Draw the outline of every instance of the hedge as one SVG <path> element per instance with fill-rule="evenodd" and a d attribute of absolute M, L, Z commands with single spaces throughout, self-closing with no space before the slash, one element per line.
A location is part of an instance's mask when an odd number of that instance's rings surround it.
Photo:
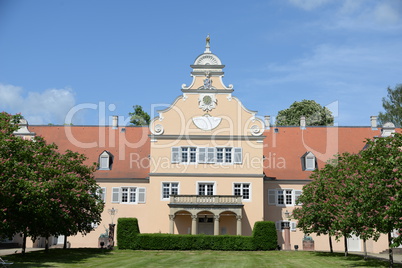
<path fill-rule="evenodd" d="M 253 230 L 253 241 L 255 250 L 271 250 L 276 248 L 278 244 L 277 241 L 277 234 L 276 227 L 274 222 L 266 221 L 260 221 L 255 223 Z"/>
<path fill-rule="evenodd" d="M 240 250 L 254 250 L 252 237 L 223 235 L 222 236 L 202 235 L 183 235 L 161 234 L 140 234 L 133 239 L 135 241 L 132 245 L 131 249 L 142 250 Z"/>
<path fill-rule="evenodd" d="M 118 219 L 117 230 L 117 237 L 118 247 L 123 249 L 127 249 L 132 248 L 132 244 L 135 242 L 136 238 L 135 238 L 140 232 L 137 218 L 120 218 Z"/>
<path fill-rule="evenodd" d="M 274 222 L 256 222 L 254 226 L 253 235 L 249 236 L 219 235 L 220 236 L 206 235 L 194 235 L 156 234 L 139 234 L 138 221 L 132 218 L 118 218 L 117 239 L 119 249 L 148 250 L 221 250 L 230 251 L 273 250 L 277 248 L 277 238 L 275 226 Z"/>

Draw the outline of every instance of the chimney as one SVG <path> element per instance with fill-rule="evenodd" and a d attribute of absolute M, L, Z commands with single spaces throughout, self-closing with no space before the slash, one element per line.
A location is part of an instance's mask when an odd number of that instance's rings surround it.
<path fill-rule="evenodd" d="M 382 127 L 381 132 L 381 137 L 386 137 L 391 136 L 394 132 L 395 134 L 395 125 L 393 123 L 389 122 L 385 123 Z"/>
<path fill-rule="evenodd" d="M 118 127 L 118 116 L 114 115 L 112 118 L 112 129 L 117 129 Z"/>
<path fill-rule="evenodd" d="M 370 118 L 371 126 L 372 130 L 377 130 L 377 116 L 370 116 Z"/>
<path fill-rule="evenodd" d="M 302 116 L 300 119 L 300 128 L 302 129 L 306 129 L 306 120 L 305 116 Z"/>
<path fill-rule="evenodd" d="M 266 129 L 270 129 L 270 118 L 272 118 L 268 115 L 266 116 L 264 116 L 265 128 Z"/>

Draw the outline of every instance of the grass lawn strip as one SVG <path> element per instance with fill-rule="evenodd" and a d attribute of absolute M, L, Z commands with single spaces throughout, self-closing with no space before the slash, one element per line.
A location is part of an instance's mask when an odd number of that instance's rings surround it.
<path fill-rule="evenodd" d="M 340 253 L 336 253 L 332 254 L 319 252 L 293 251 L 148 251 L 116 250 L 110 251 L 99 249 L 90 249 L 83 248 L 79 249 L 52 249 L 47 253 L 43 251 L 30 252 L 24 255 L 16 254 L 7 256 L 8 260 L 14 262 L 13 268 L 24 267 L 83 267 L 87 268 L 94 267 L 187 267 L 238 267 L 279 267 L 290 268 L 295 267 L 300 268 L 321 267 L 387 267 L 389 266 L 387 261 L 372 259 L 365 261 L 362 256 L 352 255 L 346 258 Z M 402 264 L 397 264 L 393 267 L 402 267 Z"/>

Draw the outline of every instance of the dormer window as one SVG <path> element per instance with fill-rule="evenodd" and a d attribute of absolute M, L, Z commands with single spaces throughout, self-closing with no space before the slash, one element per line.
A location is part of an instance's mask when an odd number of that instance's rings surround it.
<path fill-rule="evenodd" d="M 99 170 L 111 170 L 112 165 L 113 161 L 113 156 L 110 152 L 106 151 L 104 151 L 99 157 Z"/>
<path fill-rule="evenodd" d="M 302 163 L 302 169 L 306 171 L 312 171 L 316 169 L 317 168 L 317 164 L 315 155 L 311 152 L 306 152 L 302 157 L 301 159 Z"/>

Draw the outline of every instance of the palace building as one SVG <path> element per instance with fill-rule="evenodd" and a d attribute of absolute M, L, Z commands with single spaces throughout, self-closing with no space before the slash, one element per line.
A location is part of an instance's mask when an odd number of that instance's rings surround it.
<path fill-rule="evenodd" d="M 277 228 L 279 245 L 285 249 L 292 249 L 297 245 L 302 251 L 305 234 L 297 228 L 297 222 L 290 217 L 303 187 L 311 181 L 309 177 L 313 170 L 323 167 L 335 154 L 344 152 L 357 153 L 363 148 L 365 139 L 388 134 L 396 131 L 392 123 L 377 128 L 376 118 L 372 117 L 369 127 L 307 126 L 305 118 L 301 118 L 301 126 L 271 126 L 269 116 L 258 117 L 256 112 L 244 106 L 234 94 L 234 86 L 223 83 L 224 67 L 219 57 L 211 52 L 209 36 L 206 41 L 205 51 L 197 57 L 191 66 L 191 84 L 183 86 L 170 106 L 153 119 L 148 127 L 120 126 L 116 115 L 111 126 L 23 126 L 17 134 L 23 136 L 42 135 L 48 143 L 56 143 L 61 151 L 68 149 L 85 154 L 88 158 L 88 164 L 95 162 L 100 164 L 94 176 L 102 189 L 102 195 L 105 205 L 101 224 L 95 226 L 95 230 L 84 237 L 80 235 L 67 238 L 72 247 L 99 247 L 98 238 L 105 232 L 109 224 L 121 217 L 137 217 L 141 233 L 201 234 L 216 235 L 240 235 L 251 236 L 255 221 L 275 221 Z M 380 238 L 378 242 L 366 241 L 367 251 L 377 253 L 387 249 L 386 238 Z M 315 250 L 329 250 L 328 236 L 312 236 Z M 350 251 L 363 251 L 363 241 L 355 236 L 348 240 Z M 343 250 L 343 242 L 334 242 L 334 250 Z M 55 238 L 53 244 L 62 243 L 62 239 Z M 110 215 L 112 208 L 116 215 Z M 33 246 L 41 246 L 39 241 Z"/>

